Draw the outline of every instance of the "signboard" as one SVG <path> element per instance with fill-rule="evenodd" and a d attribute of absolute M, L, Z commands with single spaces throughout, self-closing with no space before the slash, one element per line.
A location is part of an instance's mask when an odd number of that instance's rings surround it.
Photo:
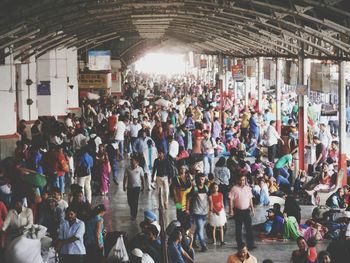
<path fill-rule="evenodd" d="M 232 71 L 232 78 L 236 80 L 240 80 L 244 79 L 244 66 L 241 60 L 238 60 L 236 65 L 233 65 L 231 69 Z"/>
<path fill-rule="evenodd" d="M 308 95 L 308 86 L 306 85 L 297 85 L 295 91 L 297 95 L 304 96 Z"/>
<path fill-rule="evenodd" d="M 79 89 L 106 89 L 109 87 L 108 84 L 108 76 L 112 75 L 109 73 L 80 73 L 79 76 L 78 83 Z"/>
<path fill-rule="evenodd" d="M 51 94 L 51 92 L 50 81 L 40 81 L 40 84 L 37 84 L 37 95 L 40 96 L 50 96 Z"/>
<path fill-rule="evenodd" d="M 111 51 L 88 51 L 88 64 L 89 70 L 95 70 L 93 71 L 104 70 L 110 70 L 111 68 Z"/>
<path fill-rule="evenodd" d="M 254 60 L 248 60 L 246 61 L 247 67 L 247 77 L 252 78 L 252 77 L 256 77 L 256 61 Z"/>
<path fill-rule="evenodd" d="M 326 93 L 330 93 L 330 65 L 328 65 L 317 63 L 311 63 L 310 85 L 311 90 Z"/>

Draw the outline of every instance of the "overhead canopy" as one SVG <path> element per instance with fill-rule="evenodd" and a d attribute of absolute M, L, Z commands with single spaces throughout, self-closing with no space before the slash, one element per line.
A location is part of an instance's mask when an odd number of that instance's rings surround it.
<path fill-rule="evenodd" d="M 81 51 L 106 45 L 112 48 L 114 55 L 128 61 L 136 54 L 140 54 L 155 46 L 172 46 L 177 45 L 201 53 L 220 53 L 239 57 L 264 56 L 296 57 L 302 51 L 306 56 L 327 59 L 350 59 L 350 0 L 237 0 L 233 1 L 215 0 L 142 1 L 104 0 L 1 0 L 0 5 L 0 49 L 12 47 L 9 51 L 5 51 L 3 56 L 8 56 L 12 51 L 15 57 L 23 59 L 32 55 L 40 56 L 50 49 L 65 47 L 75 47 Z"/>

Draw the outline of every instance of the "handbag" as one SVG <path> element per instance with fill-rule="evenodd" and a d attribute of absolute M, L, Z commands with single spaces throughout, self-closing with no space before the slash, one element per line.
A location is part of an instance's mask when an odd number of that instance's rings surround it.
<path fill-rule="evenodd" d="M 81 165 L 77 167 L 75 173 L 76 171 L 76 176 L 79 177 L 83 177 L 91 175 L 91 171 L 90 167 L 82 166 Z"/>

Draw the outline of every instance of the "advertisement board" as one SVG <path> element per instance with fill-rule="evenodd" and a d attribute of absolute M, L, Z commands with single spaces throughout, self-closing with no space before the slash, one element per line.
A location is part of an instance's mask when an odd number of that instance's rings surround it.
<path fill-rule="evenodd" d="M 97 71 L 100 70 L 110 70 L 111 68 L 111 51 L 88 51 L 88 64 L 89 70 Z"/>
<path fill-rule="evenodd" d="M 234 65 L 233 65 L 231 69 L 232 73 L 232 78 L 236 80 L 243 80 L 244 78 L 244 65 L 242 61 L 241 60 L 237 60 L 237 63 Z"/>
<path fill-rule="evenodd" d="M 40 81 L 40 84 L 37 84 L 37 95 L 40 96 L 50 96 L 51 94 L 51 92 L 50 81 Z"/>

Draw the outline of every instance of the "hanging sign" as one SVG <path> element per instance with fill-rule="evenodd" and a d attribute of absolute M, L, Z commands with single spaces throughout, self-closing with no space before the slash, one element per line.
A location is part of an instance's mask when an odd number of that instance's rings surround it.
<path fill-rule="evenodd" d="M 240 61 L 238 61 L 236 65 L 233 65 L 231 69 L 232 71 L 232 78 L 236 80 L 240 80 L 244 79 L 244 66 L 242 62 Z"/>
<path fill-rule="evenodd" d="M 201 69 L 206 68 L 207 68 L 207 60 L 205 59 L 201 59 L 200 62 L 200 68 L 203 68 Z"/>
<path fill-rule="evenodd" d="M 317 63 L 311 63 L 310 85 L 310 87 L 311 91 L 316 91 L 326 93 L 330 93 L 330 65 L 328 65 Z"/>
<path fill-rule="evenodd" d="M 111 68 L 111 51 L 88 51 L 88 64 L 89 70 L 97 71 L 100 70 L 110 70 Z"/>

